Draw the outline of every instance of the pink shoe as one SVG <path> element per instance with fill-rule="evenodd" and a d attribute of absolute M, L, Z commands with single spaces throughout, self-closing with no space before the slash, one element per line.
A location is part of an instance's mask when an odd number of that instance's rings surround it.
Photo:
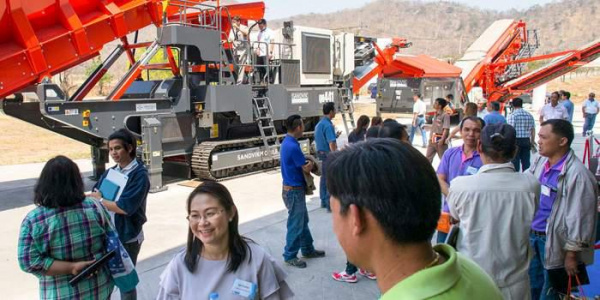
<path fill-rule="evenodd" d="M 355 274 L 349 275 L 344 271 L 340 272 L 335 272 L 332 274 L 332 278 L 337 281 L 351 283 L 356 283 L 358 280 L 356 275 Z"/>
<path fill-rule="evenodd" d="M 377 279 L 376 275 L 367 271 L 363 269 L 359 269 L 359 274 L 363 276 L 369 278 L 367 279 L 375 280 Z"/>

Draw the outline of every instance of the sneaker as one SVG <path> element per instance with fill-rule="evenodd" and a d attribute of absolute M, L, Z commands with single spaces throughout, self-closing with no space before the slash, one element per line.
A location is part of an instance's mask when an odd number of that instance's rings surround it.
<path fill-rule="evenodd" d="M 348 274 L 344 271 L 340 272 L 336 272 L 332 273 L 332 278 L 337 281 L 351 283 L 356 283 L 358 280 L 357 276 L 354 274 L 350 275 Z"/>
<path fill-rule="evenodd" d="M 287 260 L 284 262 L 288 265 L 299 268 L 306 268 L 307 266 L 306 262 L 298 258 L 294 258 L 290 260 Z"/>
<path fill-rule="evenodd" d="M 313 250 L 312 252 L 305 254 L 303 252 L 302 256 L 305 258 L 317 258 L 324 257 L 325 255 L 325 251 L 317 250 Z"/>
<path fill-rule="evenodd" d="M 360 269 L 359 272 L 359 274 L 363 276 L 369 278 L 367 279 L 375 280 L 377 279 L 376 275 L 367 271 L 363 269 Z"/>

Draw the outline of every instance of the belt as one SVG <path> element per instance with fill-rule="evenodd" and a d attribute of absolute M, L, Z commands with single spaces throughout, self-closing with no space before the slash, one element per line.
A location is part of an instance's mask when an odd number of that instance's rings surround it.
<path fill-rule="evenodd" d="M 306 188 L 302 187 L 298 187 L 290 186 L 283 185 L 283 191 L 298 190 L 303 190 Z"/>
<path fill-rule="evenodd" d="M 535 231 L 536 230 L 531 230 L 531 233 L 537 236 L 545 237 L 546 235 L 546 233 L 545 232 Z"/>
<path fill-rule="evenodd" d="M 423 115 L 417 115 L 417 117 L 421 118 L 425 116 Z"/>

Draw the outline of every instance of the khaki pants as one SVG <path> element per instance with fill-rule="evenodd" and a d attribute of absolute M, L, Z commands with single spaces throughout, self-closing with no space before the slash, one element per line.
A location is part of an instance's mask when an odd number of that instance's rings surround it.
<path fill-rule="evenodd" d="M 531 300 L 531 292 L 529 283 L 528 279 L 513 284 L 509 286 L 499 288 L 505 300 Z"/>
<path fill-rule="evenodd" d="M 435 155 L 437 153 L 439 158 L 441 159 L 444 153 L 448 148 L 448 144 L 444 144 L 441 146 L 437 143 L 433 143 L 430 141 L 427 147 L 426 156 L 426 157 L 430 162 L 431 163 L 432 162 Z"/>

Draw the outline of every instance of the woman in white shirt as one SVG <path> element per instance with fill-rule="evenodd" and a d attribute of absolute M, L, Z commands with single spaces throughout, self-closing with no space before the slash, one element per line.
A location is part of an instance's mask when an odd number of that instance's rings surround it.
<path fill-rule="evenodd" d="M 197 187 L 188 197 L 187 208 L 189 225 L 188 238 L 186 249 L 175 256 L 161 275 L 159 291 L 157 299 L 208 299 L 211 294 L 217 293 L 220 299 L 288 299 L 293 297 L 293 293 L 286 282 L 286 274 L 268 253 L 255 243 L 239 234 L 237 209 L 227 188 L 218 183 L 208 181 Z"/>

